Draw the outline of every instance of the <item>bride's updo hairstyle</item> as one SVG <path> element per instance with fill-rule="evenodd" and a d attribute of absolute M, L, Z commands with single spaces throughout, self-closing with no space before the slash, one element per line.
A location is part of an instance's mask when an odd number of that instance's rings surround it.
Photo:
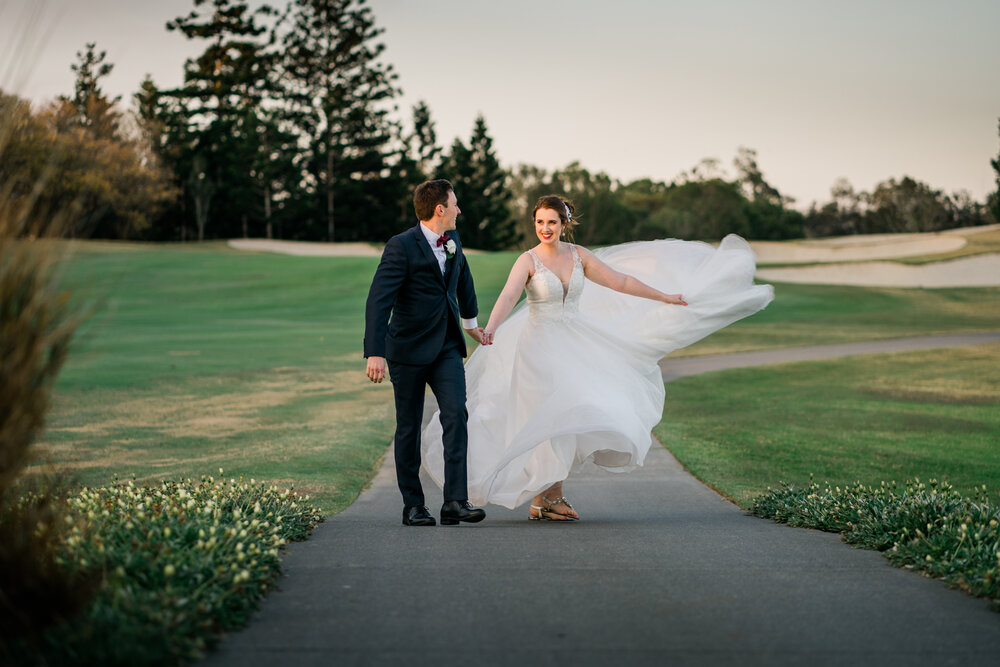
<path fill-rule="evenodd" d="M 569 200 L 559 195 L 547 195 L 539 198 L 532 212 L 532 220 L 539 209 L 550 209 L 557 212 L 564 226 L 563 232 L 568 238 L 573 239 L 573 230 L 578 224 L 576 217 L 576 210 L 574 204 Z"/>

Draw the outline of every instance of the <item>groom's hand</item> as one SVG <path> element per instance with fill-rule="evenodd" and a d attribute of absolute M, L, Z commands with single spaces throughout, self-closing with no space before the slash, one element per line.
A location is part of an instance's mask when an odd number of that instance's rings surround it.
<path fill-rule="evenodd" d="M 481 345 L 487 344 L 489 343 L 484 342 L 483 329 L 482 327 L 476 327 L 478 328 L 465 329 L 466 333 L 475 340 Z"/>
<path fill-rule="evenodd" d="M 386 363 L 384 357 L 371 356 L 367 358 L 366 376 L 374 383 L 381 383 L 386 376 Z"/>

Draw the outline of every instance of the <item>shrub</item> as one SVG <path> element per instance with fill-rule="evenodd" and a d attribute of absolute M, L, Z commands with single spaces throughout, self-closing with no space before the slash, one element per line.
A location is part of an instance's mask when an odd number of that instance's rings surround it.
<path fill-rule="evenodd" d="M 985 487 L 972 499 L 964 497 L 946 483 L 931 480 L 925 484 L 916 479 L 908 482 L 901 488 L 894 482 L 868 487 L 858 483 L 851 487 L 822 488 L 814 482 L 806 489 L 784 484 L 779 489 L 770 489 L 754 500 L 750 511 L 755 515 L 794 525 L 841 533 L 847 542 L 883 552 L 894 565 L 918 570 L 956 586 L 973 595 L 990 599 L 995 609 L 1000 610 L 1000 509 L 989 502 Z"/>
<path fill-rule="evenodd" d="M 56 562 L 53 548 L 60 540 L 59 479 L 48 475 L 25 482 L 21 474 L 33 455 L 32 444 L 44 425 L 51 387 L 65 358 L 76 325 L 68 294 L 58 288 L 55 273 L 63 246 L 52 240 L 65 226 L 65 215 L 47 211 L 37 203 L 46 184 L 47 163 L 43 156 L 37 156 L 38 179 L 26 179 L 11 171 L 20 163 L 10 147 L 31 134 L 30 112 L 25 104 L 12 104 L 0 91 L 0 620 L 0 663 L 5 661 L 4 647 L 13 637 L 36 638 L 46 627 L 74 613 L 87 599 L 94 582 L 70 575 Z M 35 488 L 32 500 L 20 500 L 23 489 Z"/>
<path fill-rule="evenodd" d="M 66 502 L 63 537 L 56 550 L 58 562 L 76 577 L 102 577 L 91 603 L 73 618 L 48 630 L 39 644 L 20 643 L 14 655 L 26 663 L 73 665 L 168 665 L 200 657 L 222 632 L 243 626 L 279 572 L 279 549 L 290 540 L 303 540 L 321 519 L 319 512 L 294 493 L 250 480 L 218 480 L 208 477 L 197 483 L 165 481 L 149 488 L 128 482 L 95 489 L 85 488 Z"/>

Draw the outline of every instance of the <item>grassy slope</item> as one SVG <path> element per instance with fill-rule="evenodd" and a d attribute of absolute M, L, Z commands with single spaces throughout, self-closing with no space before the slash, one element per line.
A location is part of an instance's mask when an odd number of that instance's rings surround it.
<path fill-rule="evenodd" d="M 775 300 L 763 311 L 716 333 L 703 341 L 678 352 L 673 356 L 688 356 L 725 353 L 755 349 L 774 349 L 783 347 L 841 343 L 943 333 L 979 331 L 1000 329 L 1000 288 L 952 289 L 912 289 L 811 285 L 776 284 Z"/>
<path fill-rule="evenodd" d="M 786 364 L 713 373 L 687 378 L 668 384 L 664 418 L 654 433 L 692 473 L 746 508 L 751 498 L 782 481 L 808 486 L 810 472 L 819 481 L 843 486 L 859 480 L 867 484 L 918 477 L 947 480 L 965 494 L 985 483 L 995 498 L 1000 487 L 1000 344 L 858 357 L 827 361 Z"/>
<path fill-rule="evenodd" d="M 103 484 L 115 474 L 143 479 L 214 474 L 218 471 L 291 485 L 314 496 L 325 511 L 336 511 L 350 503 L 370 478 L 393 433 L 390 385 L 372 385 L 364 378 L 361 351 L 364 303 L 377 258 L 308 258 L 232 252 L 222 243 L 167 245 L 79 243 L 64 278 L 93 309 L 58 383 L 46 444 L 52 460 L 88 484 Z M 767 310 L 681 352 L 692 354 L 943 332 L 1000 328 L 1000 289 L 917 291 L 778 285 L 778 298 Z M 475 274 L 483 324 L 516 256 L 513 252 L 469 256 Z"/>
<path fill-rule="evenodd" d="M 349 504 L 369 480 L 393 433 L 391 385 L 371 385 L 363 375 L 362 343 L 366 293 L 378 260 L 371 258 L 308 258 L 232 252 L 222 244 L 151 246 L 137 244 L 79 243 L 63 277 L 91 311 L 60 378 L 44 444 L 48 458 L 89 486 L 106 482 L 115 475 L 145 479 L 224 473 L 272 481 L 311 494 L 324 511 L 335 512 Z M 486 294 L 498 294 L 511 259 L 502 255 L 472 258 Z"/>

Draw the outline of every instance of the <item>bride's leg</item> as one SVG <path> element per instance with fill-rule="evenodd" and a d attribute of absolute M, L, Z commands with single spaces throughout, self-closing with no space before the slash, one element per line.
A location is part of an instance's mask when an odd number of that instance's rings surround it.
<path fill-rule="evenodd" d="M 562 483 L 561 481 L 554 484 L 532 499 L 531 504 L 537 507 L 541 507 L 552 514 L 560 515 L 567 518 L 561 518 L 555 520 L 570 520 L 570 517 L 575 518 L 579 518 L 578 513 L 563 502 L 556 503 L 549 506 L 550 501 L 563 497 Z M 537 515 L 539 510 L 529 509 L 529 512 L 533 515 Z"/>

